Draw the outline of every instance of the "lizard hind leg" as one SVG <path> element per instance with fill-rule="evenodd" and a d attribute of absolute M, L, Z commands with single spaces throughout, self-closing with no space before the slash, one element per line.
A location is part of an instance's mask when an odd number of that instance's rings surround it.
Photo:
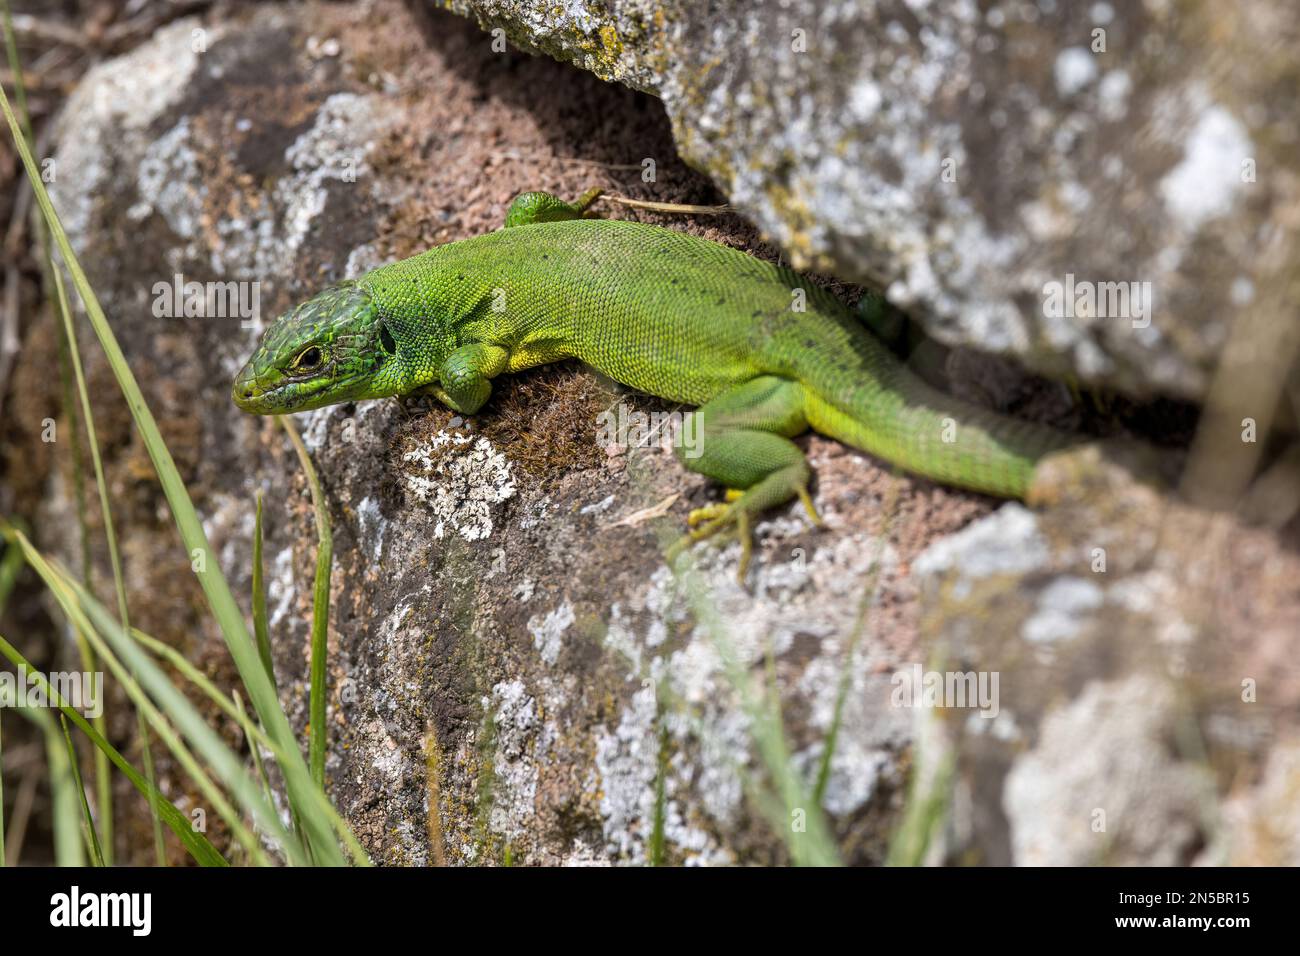
<path fill-rule="evenodd" d="M 686 467 L 719 481 L 728 487 L 727 500 L 692 512 L 690 522 L 692 529 L 670 548 L 669 561 L 692 543 L 725 532 L 735 531 L 743 547 L 738 573 L 743 582 L 753 552 L 751 530 L 761 512 L 799 497 L 815 518 L 807 488 L 811 473 L 805 458 L 791 438 L 807 429 L 802 386 L 797 382 L 775 376 L 761 376 L 717 396 L 695 412 L 702 420 L 697 444 L 677 446 L 678 457 Z"/>

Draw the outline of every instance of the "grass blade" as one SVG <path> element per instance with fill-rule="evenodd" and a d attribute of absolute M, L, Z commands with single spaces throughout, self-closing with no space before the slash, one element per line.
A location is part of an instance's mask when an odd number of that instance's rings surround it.
<path fill-rule="evenodd" d="M 428 807 L 426 822 L 426 829 L 433 865 L 439 867 L 447 867 L 444 837 L 442 831 L 440 815 L 442 802 L 441 797 L 441 753 L 434 723 L 430 719 L 426 722 L 425 747 L 426 769 L 426 796 Z"/>
<path fill-rule="evenodd" d="M 48 709 L 22 708 L 16 711 L 34 724 L 44 737 L 46 748 L 47 782 L 49 786 L 55 860 L 57 867 L 85 867 L 85 845 L 79 794 L 69 765 L 65 741 Z M 15 804 L 15 812 L 8 826 L 9 841 L 6 850 L 0 853 L 0 865 L 18 865 L 36 784 L 35 778 L 29 778 L 19 790 Z"/>
<path fill-rule="evenodd" d="M 272 807 L 264 802 L 255 782 L 247 775 L 236 756 L 179 690 L 141 650 L 107 610 L 63 570 L 36 551 L 22 535 L 17 536 L 30 565 L 41 576 L 68 617 L 85 632 L 130 697 L 199 786 L 255 862 L 269 862 L 256 837 L 249 831 L 223 792 L 214 785 L 158 709 L 162 708 L 239 802 L 272 838 L 279 842 L 292 864 L 303 865 L 307 858 L 300 843 L 286 830 Z M 145 692 L 145 688 L 159 702 L 157 707 Z"/>
<path fill-rule="evenodd" d="M 6 55 L 13 78 L 15 101 L 18 113 L 22 118 L 22 133 L 29 144 L 33 142 L 33 135 L 26 100 L 25 84 L 17 47 L 10 6 L 8 0 L 0 0 L 0 11 L 3 15 Z"/>
<path fill-rule="evenodd" d="M 130 625 L 124 578 L 105 474 L 98 444 L 94 419 L 65 288 L 59 270 L 51 265 L 51 274 L 56 291 L 56 299 L 69 349 L 69 359 L 73 371 L 98 491 L 102 519 L 117 601 L 119 619 L 124 629 Z M 113 839 L 111 790 L 106 757 L 100 752 L 96 752 L 96 773 L 101 815 L 101 832 L 106 854 L 105 859 L 111 866 Z M 143 720 L 137 712 L 137 728 L 142 740 L 146 770 L 152 784 L 152 756 Z M 157 858 L 164 862 L 161 825 L 156 807 L 150 807 L 154 825 Z M 87 673 L 97 670 L 92 655 L 87 652 L 85 666 Z M 96 724 L 100 732 L 105 734 L 106 720 L 101 716 Z"/>
<path fill-rule="evenodd" d="M 215 559 L 200 520 L 156 422 L 58 218 L 6 94 L 0 88 L 0 104 L 45 220 L 65 263 L 150 456 L 183 541 L 192 558 L 204 558 L 197 576 L 262 725 L 278 744 L 285 761 L 281 768 L 291 804 L 307 806 L 313 781 L 297 748 L 294 736 L 228 584 Z M 321 863 L 343 866 L 346 861 L 325 820 L 313 813 L 303 815 L 312 847 Z"/>
<path fill-rule="evenodd" d="M 269 626 L 264 579 L 263 536 L 263 499 L 260 490 L 255 498 L 255 518 L 252 563 L 252 614 L 256 644 L 265 669 L 273 687 L 278 691 L 269 636 Z"/>
<path fill-rule="evenodd" d="M 188 701 L 122 631 L 113 616 L 59 566 L 43 557 L 23 535 L 16 535 L 30 566 L 38 573 L 72 625 L 84 633 L 132 700 L 256 862 L 269 862 L 260 845 L 223 792 L 217 787 L 136 679 L 137 674 L 234 795 L 244 804 L 271 836 L 281 841 L 292 862 L 301 863 L 305 859 L 297 842 L 289 838 L 277 815 L 263 804 L 254 786 L 251 791 L 237 759 Z M 128 670 L 98 631 L 102 630 L 131 666 Z"/>
<path fill-rule="evenodd" d="M 88 846 L 91 853 L 93 865 L 103 867 L 105 862 L 95 822 L 88 803 L 79 767 L 79 761 L 68 730 L 66 718 L 61 714 L 60 720 L 70 765 L 82 808 L 84 830 Z"/>
<path fill-rule="evenodd" d="M 0 653 L 32 681 L 40 685 L 49 699 L 97 748 L 105 753 L 112 764 L 125 775 L 142 795 L 156 803 L 163 821 L 179 839 L 196 862 L 205 866 L 227 866 L 227 861 L 203 835 L 194 830 L 189 821 L 173 804 L 156 791 L 151 795 L 148 782 L 107 740 L 102 737 L 83 716 L 61 699 L 57 691 L 50 687 L 44 676 L 35 670 L 20 652 L 0 635 Z M 57 779 L 58 775 L 52 771 L 52 777 Z"/>
<path fill-rule="evenodd" d="M 233 699 L 227 696 L 205 675 L 178 651 L 155 638 L 137 629 L 133 629 L 133 635 L 138 642 L 174 667 L 228 715 L 237 721 L 250 743 L 265 747 L 274 754 L 277 745 L 247 715 L 237 695 Z M 355 861 L 368 860 L 364 850 L 323 792 L 317 788 L 314 802 L 318 811 L 329 815 L 331 824 L 347 845 Z M 270 793 L 270 784 L 262 765 L 257 749 L 253 747 L 254 762 L 266 791 Z"/>
<path fill-rule="evenodd" d="M 236 689 L 231 698 L 236 711 L 236 718 L 242 730 L 254 763 L 254 767 L 262 786 L 264 794 L 268 802 L 273 803 L 273 788 L 261 757 L 262 740 L 266 739 L 269 745 L 269 739 L 255 734 L 248 728 L 256 729 L 256 725 L 248 717 L 239 694 Z M 149 646 L 141 632 L 136 632 L 136 637 Z"/>
<path fill-rule="evenodd" d="M 288 417 L 278 417 L 294 446 L 311 490 L 318 540 L 312 626 L 309 746 L 309 763 L 312 775 L 318 786 L 324 788 L 324 768 L 326 748 L 326 707 L 328 647 L 327 643 L 332 557 L 332 534 L 325 496 L 307 449 L 296 429 Z"/>
<path fill-rule="evenodd" d="M 665 865 L 666 857 L 666 816 L 667 804 L 666 791 L 670 740 L 667 726 L 662 713 L 657 713 L 657 743 L 654 805 L 651 834 L 647 856 L 650 867 L 660 867 Z"/>
<path fill-rule="evenodd" d="M 20 549 L 6 542 L 5 550 L 0 554 L 0 613 L 2 613 L 19 574 L 25 563 Z"/>
<path fill-rule="evenodd" d="M 778 700 L 771 706 L 755 695 L 747 666 L 742 660 L 719 614 L 716 602 L 710 599 L 707 586 L 687 552 L 678 556 L 673 570 L 696 620 L 708 633 L 722 665 L 722 670 L 750 721 L 749 732 L 757 753 L 770 777 L 772 793 L 766 794 L 751 785 L 760 805 L 786 843 L 797 866 L 838 866 L 841 861 L 827 820 L 819 805 L 815 803 L 793 765 L 782 722 Z M 800 820 L 801 827 L 796 829 L 794 820 Z"/>

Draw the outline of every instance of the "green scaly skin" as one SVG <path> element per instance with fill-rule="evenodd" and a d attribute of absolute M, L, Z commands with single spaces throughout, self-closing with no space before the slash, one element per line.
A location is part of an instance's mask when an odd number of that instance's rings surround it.
<path fill-rule="evenodd" d="M 488 400 L 494 376 L 572 357 L 637 390 L 700 407 L 702 431 L 698 457 L 681 457 L 683 464 L 728 486 L 729 502 L 692 513 L 693 540 L 734 525 L 745 544 L 741 575 L 749 553 L 749 527 L 761 511 L 800 496 L 815 520 L 807 490 L 810 474 L 806 459 L 791 439 L 809 428 L 937 481 L 1002 497 L 1025 498 L 1039 459 L 1078 441 L 1067 433 L 979 408 L 937 391 L 910 372 L 843 304 L 796 273 L 707 240 L 640 223 L 582 218 L 594 191 L 572 206 L 542 192 L 517 198 L 501 231 L 444 245 L 324 291 L 276 320 L 233 385 L 233 400 L 248 413 L 282 414 L 348 401 L 430 391 L 453 410 L 472 415 Z"/>

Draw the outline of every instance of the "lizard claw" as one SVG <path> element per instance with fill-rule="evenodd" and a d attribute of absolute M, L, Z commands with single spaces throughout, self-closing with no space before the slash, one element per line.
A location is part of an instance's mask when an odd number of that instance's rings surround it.
<path fill-rule="evenodd" d="M 729 506 L 721 503 L 716 503 L 694 509 L 688 514 L 687 521 L 688 526 L 693 529 L 702 523 L 715 520 L 723 516 Z"/>
<path fill-rule="evenodd" d="M 737 503 L 741 493 L 736 493 L 732 503 L 717 503 L 693 510 L 688 517 L 687 522 L 691 530 L 676 541 L 668 550 L 667 557 L 670 563 L 692 544 L 718 534 L 733 525 L 742 547 L 742 552 L 738 569 L 738 581 L 743 585 L 753 555 L 753 538 L 748 511 Z"/>
<path fill-rule="evenodd" d="M 825 523 L 817 511 L 811 496 L 806 486 L 801 486 L 797 489 L 797 493 L 810 519 L 815 526 L 819 528 L 825 527 Z"/>
<path fill-rule="evenodd" d="M 714 503 L 691 511 L 686 521 L 690 530 L 669 548 L 667 556 L 670 563 L 692 544 L 718 534 L 734 526 L 734 533 L 741 543 L 742 551 L 738 569 L 738 580 L 743 586 L 753 553 L 752 514 L 755 510 L 753 498 L 747 499 L 745 490 L 728 489 L 725 502 Z M 817 511 L 807 487 L 802 484 L 794 489 L 815 527 L 824 527 L 824 523 Z"/>

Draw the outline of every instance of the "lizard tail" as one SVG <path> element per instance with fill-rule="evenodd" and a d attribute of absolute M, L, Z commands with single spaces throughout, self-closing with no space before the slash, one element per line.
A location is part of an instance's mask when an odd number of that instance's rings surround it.
<path fill-rule="evenodd" d="M 1037 462 L 1048 454 L 1078 443 L 1078 437 L 1045 425 L 1017 419 L 962 401 L 932 388 L 891 356 L 880 355 L 872 375 L 845 388 L 822 388 L 805 383 L 805 416 L 814 430 L 901 466 L 904 470 L 945 483 L 1000 497 L 1023 499 L 1027 495 Z"/>

